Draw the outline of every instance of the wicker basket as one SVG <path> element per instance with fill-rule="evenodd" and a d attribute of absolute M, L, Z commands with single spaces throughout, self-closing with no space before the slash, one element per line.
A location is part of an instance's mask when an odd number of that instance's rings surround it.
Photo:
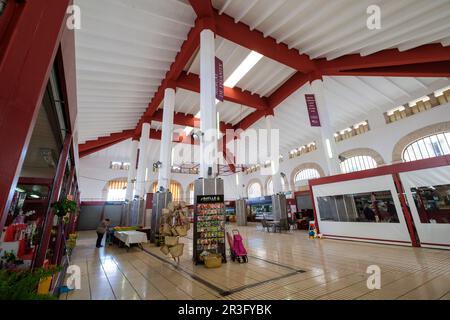
<path fill-rule="evenodd" d="M 170 251 L 168 246 L 164 245 L 165 246 L 160 247 L 161 252 L 162 252 L 166 255 L 168 255 Z"/>
<path fill-rule="evenodd" d="M 178 244 L 178 237 L 170 236 L 165 236 L 165 245 L 170 246 L 168 247 L 173 246 L 174 246 Z"/>
<path fill-rule="evenodd" d="M 179 257 L 183 254 L 184 244 L 182 243 L 180 243 L 176 245 L 169 248 L 169 251 L 172 256 L 172 257 L 177 258 L 175 257 Z"/>
<path fill-rule="evenodd" d="M 210 268 L 217 268 L 221 267 L 222 261 L 222 257 L 221 255 L 211 254 L 204 258 L 204 261 L 205 267 Z"/>

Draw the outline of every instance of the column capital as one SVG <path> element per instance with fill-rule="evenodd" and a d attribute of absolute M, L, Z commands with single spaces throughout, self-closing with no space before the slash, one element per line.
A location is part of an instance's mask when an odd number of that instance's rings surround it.
<path fill-rule="evenodd" d="M 322 74 L 318 71 L 317 70 L 310 72 L 308 75 L 308 76 L 310 84 L 316 80 L 320 80 L 323 81 Z"/>
<path fill-rule="evenodd" d="M 177 84 L 176 86 L 176 81 L 174 80 L 167 80 L 166 87 L 166 89 L 171 89 L 176 90 Z"/>
<path fill-rule="evenodd" d="M 264 114 L 265 117 L 271 116 L 274 116 L 274 110 L 272 108 L 268 108 L 265 112 L 265 116 Z"/>
<path fill-rule="evenodd" d="M 196 21 L 196 25 L 198 25 L 201 31 L 208 29 L 214 32 L 215 34 L 216 30 L 216 26 L 214 18 L 210 17 L 204 17 L 202 18 L 198 18 Z"/>
<path fill-rule="evenodd" d="M 142 126 L 145 122 L 146 123 L 150 124 L 152 120 L 152 117 L 147 115 L 144 115 L 141 120 L 142 120 Z"/>

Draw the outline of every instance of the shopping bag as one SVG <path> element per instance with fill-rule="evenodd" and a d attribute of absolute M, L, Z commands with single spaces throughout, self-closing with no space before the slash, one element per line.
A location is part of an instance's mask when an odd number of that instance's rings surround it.
<path fill-rule="evenodd" d="M 187 235 L 187 231 L 185 226 L 183 225 L 179 225 L 175 227 L 176 233 L 177 231 L 178 236 L 185 237 Z"/>
<path fill-rule="evenodd" d="M 161 230 L 160 231 L 162 235 L 172 235 L 172 230 L 170 229 L 172 229 L 169 224 L 165 223 L 162 226 Z"/>
<path fill-rule="evenodd" d="M 173 246 L 177 245 L 178 243 L 178 237 L 172 236 L 165 236 L 165 245 L 170 247 Z"/>
<path fill-rule="evenodd" d="M 170 254 L 169 253 L 169 247 L 165 245 L 161 247 L 160 248 L 161 252 L 165 254 L 166 255 Z"/>
<path fill-rule="evenodd" d="M 169 251 L 173 258 L 178 257 L 179 257 L 183 254 L 184 244 L 182 243 L 180 243 L 176 245 L 169 248 Z"/>

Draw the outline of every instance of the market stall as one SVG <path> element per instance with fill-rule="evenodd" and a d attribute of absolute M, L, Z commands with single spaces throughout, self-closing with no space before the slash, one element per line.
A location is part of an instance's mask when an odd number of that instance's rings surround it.
<path fill-rule="evenodd" d="M 444 166 L 446 167 L 432 168 L 400 173 L 400 176 L 415 225 L 422 246 L 426 247 L 445 248 L 450 248 L 450 166 Z"/>
<path fill-rule="evenodd" d="M 147 235 L 146 233 L 134 230 L 129 230 L 131 231 L 118 231 L 114 232 L 114 237 L 116 238 L 127 247 L 131 247 L 131 245 L 135 244 L 142 245 L 142 243 L 147 243 Z"/>
<path fill-rule="evenodd" d="M 348 239 L 363 241 L 390 243 L 402 245 L 411 245 L 411 240 L 396 189 L 392 175 L 373 176 L 362 179 L 352 179 L 331 183 L 317 184 L 312 186 L 315 207 L 320 233 L 329 238 Z"/>

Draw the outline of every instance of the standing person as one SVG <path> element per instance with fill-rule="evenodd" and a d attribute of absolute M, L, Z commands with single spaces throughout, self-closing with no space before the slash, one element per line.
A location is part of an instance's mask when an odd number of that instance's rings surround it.
<path fill-rule="evenodd" d="M 373 210 L 372 210 L 368 204 L 365 204 L 364 208 L 363 213 L 366 219 L 366 220 L 371 221 L 375 221 L 375 214 Z"/>
<path fill-rule="evenodd" d="M 111 220 L 107 218 L 103 220 L 102 220 L 96 230 L 98 238 L 97 237 L 96 247 L 98 248 L 103 247 L 101 244 L 103 237 L 107 230 L 110 221 Z"/>

